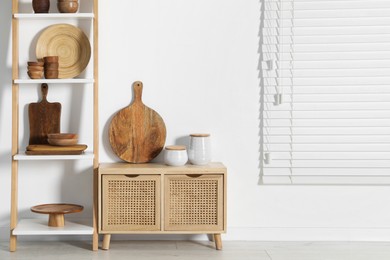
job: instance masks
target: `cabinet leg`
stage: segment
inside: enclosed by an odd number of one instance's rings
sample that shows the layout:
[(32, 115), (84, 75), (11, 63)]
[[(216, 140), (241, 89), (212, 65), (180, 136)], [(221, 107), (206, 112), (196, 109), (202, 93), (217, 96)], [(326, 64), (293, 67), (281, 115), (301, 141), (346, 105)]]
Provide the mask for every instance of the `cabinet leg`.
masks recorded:
[(215, 242), (214, 239), (214, 235), (212, 234), (207, 234), (208, 240), (211, 242)]
[(104, 234), (102, 245), (102, 249), (104, 250), (108, 250), (110, 245), (111, 234)]
[(214, 234), (214, 238), (216, 249), (217, 250), (222, 250), (222, 245), (221, 234)]
[(17, 240), (17, 236), (13, 235), (11, 235), (10, 238), (10, 246), (9, 244), (10, 248), (9, 247), (10, 251), (11, 252), (15, 252), (16, 250)]

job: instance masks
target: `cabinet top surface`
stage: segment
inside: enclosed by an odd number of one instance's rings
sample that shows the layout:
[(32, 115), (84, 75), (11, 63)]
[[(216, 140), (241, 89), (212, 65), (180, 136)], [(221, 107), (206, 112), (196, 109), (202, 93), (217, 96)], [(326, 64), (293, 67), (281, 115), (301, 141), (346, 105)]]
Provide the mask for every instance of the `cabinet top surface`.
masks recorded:
[(155, 174), (164, 173), (168, 174), (171, 173), (187, 173), (191, 172), (202, 173), (215, 173), (217, 172), (226, 173), (226, 167), (221, 163), (217, 162), (213, 162), (206, 165), (195, 165), (187, 164), (183, 166), (168, 166), (164, 164), (154, 163), (137, 164), (123, 163), (101, 163), (99, 166), (99, 172), (104, 174), (109, 173), (114, 173), (129, 172), (146, 173), (150, 174), (157, 173)]

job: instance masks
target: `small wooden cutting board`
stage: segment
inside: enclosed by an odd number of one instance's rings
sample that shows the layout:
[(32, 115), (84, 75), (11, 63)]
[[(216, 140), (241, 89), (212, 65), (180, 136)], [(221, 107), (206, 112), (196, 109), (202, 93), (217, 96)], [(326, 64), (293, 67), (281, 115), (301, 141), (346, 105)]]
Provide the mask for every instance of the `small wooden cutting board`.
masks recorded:
[(27, 146), (26, 150), (26, 154), (29, 155), (79, 155), (83, 153), (87, 148), (87, 145), (79, 144), (80, 145), (64, 146), (40, 145), (31, 145)]
[(144, 163), (148, 162), (154, 158), (160, 153), (164, 146), (166, 137), (166, 130), (164, 121), (158, 113), (152, 109), (144, 105), (142, 101), (142, 94), (143, 86), (142, 82), (138, 81), (133, 84), (134, 98), (132, 103), (118, 112), (113, 118), (110, 124), (109, 131), (109, 140), (114, 153), (123, 160), (132, 163)]
[(47, 101), (48, 85), (44, 83), (41, 85), (42, 99), (39, 103), (30, 103), (28, 108), (29, 118), (29, 123), (30, 133), (29, 144), (48, 144), (47, 137), (47, 133), (60, 133), (61, 104), (57, 102), (51, 103)]

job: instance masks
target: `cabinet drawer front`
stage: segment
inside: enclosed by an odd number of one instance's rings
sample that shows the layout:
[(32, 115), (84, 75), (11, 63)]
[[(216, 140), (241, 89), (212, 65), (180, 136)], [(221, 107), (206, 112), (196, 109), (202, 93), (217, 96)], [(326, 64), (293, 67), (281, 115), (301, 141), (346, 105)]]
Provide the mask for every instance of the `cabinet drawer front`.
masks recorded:
[(165, 175), (165, 189), (164, 194), (165, 198), (164, 229), (168, 231), (222, 231), (224, 226), (224, 209), (223, 175)]
[(158, 175), (102, 175), (102, 231), (151, 231), (160, 230), (160, 181), (161, 177)]

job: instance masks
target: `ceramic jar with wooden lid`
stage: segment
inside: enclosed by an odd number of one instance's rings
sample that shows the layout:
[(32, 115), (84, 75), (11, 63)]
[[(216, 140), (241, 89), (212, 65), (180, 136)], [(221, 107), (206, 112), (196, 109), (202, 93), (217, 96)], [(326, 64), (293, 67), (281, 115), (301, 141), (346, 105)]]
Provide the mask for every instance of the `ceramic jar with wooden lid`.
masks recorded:
[(211, 160), (211, 151), (210, 134), (190, 134), (190, 139), (188, 153), (189, 160), (192, 164), (197, 165), (204, 165), (208, 164)]
[(164, 156), (164, 160), (165, 164), (172, 166), (181, 166), (186, 164), (188, 160), (188, 156), (187, 154), (186, 147), (184, 146), (177, 145), (173, 146), (166, 146), (165, 149)]

